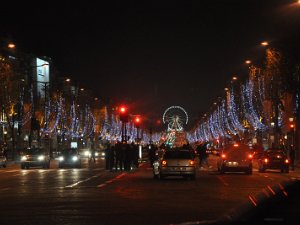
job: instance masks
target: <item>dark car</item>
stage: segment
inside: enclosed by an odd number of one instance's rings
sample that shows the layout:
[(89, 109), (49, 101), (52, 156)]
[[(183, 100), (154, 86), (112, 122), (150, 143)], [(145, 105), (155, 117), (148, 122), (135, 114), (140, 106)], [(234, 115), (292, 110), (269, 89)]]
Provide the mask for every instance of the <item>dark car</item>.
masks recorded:
[(181, 176), (186, 178), (189, 177), (192, 179), (196, 179), (196, 168), (195, 157), (194, 152), (193, 152), (189, 150), (168, 150), (163, 153), (162, 157), (158, 158), (153, 164), (153, 170), (154, 178), (158, 178), (162, 179), (168, 176)]
[(266, 150), (260, 157), (258, 160), (258, 164), (259, 172), (264, 172), (269, 169), (275, 170), (279, 170), (282, 172), (289, 173), (289, 167), (290, 163), (287, 154), (282, 150)]
[(252, 151), (248, 145), (240, 143), (237, 143), (233, 144), (229, 144), (224, 146), (221, 150), (220, 155), (217, 162), (218, 170), (221, 174), (225, 173), (226, 172), (244, 172), (247, 174), (252, 174)]
[(80, 155), (78, 150), (74, 148), (68, 148), (62, 150), (59, 157), (58, 158), (58, 167), (61, 168), (66, 167), (81, 168), (81, 162)]
[(20, 152), (21, 168), (22, 169), (33, 167), (41, 167), (45, 169), (50, 167), (50, 156), (49, 152), (42, 148), (29, 148), (25, 149)]

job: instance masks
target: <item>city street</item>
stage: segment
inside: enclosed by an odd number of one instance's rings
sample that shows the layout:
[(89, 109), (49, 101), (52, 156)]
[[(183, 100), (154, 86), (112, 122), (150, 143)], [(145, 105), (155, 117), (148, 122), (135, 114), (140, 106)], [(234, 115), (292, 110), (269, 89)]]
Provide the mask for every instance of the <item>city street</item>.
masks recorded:
[(96, 164), (89, 165), (85, 160), (81, 169), (58, 169), (56, 162), (52, 161), (50, 169), (31, 168), (27, 170), (21, 170), (18, 165), (14, 164), (0, 170), (0, 212), (1, 224), (45, 224), (73, 224), (112, 224), (173, 224), (191, 221), (206, 221), (215, 220), (249, 200), (249, 196), (254, 196), (263, 191), (266, 187), (286, 181), (299, 178), (299, 168), (286, 174), (273, 171), (259, 174), (255, 167), (252, 175), (248, 175), (236, 173), (221, 175), (216, 171), (215, 156), (210, 156), (210, 162), (213, 168), (199, 170), (195, 181), (175, 177), (163, 180), (157, 180), (153, 179), (152, 171), (148, 163), (143, 163), (140, 167), (129, 172), (111, 172), (104, 169), (104, 163), (102, 159), (98, 159)]

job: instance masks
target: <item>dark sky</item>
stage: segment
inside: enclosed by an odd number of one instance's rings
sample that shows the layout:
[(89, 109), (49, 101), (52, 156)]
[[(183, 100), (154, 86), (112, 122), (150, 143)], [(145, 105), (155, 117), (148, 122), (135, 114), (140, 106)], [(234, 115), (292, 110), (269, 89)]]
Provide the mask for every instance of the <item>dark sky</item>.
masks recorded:
[(172, 105), (178, 105), (184, 107), (189, 114), (192, 122), (200, 113), (207, 112), (217, 97), (222, 94), (225, 87), (233, 75), (240, 77), (246, 77), (246, 68), (243, 63), (246, 58), (262, 58), (263, 50), (258, 44), (262, 41), (267, 40), (271, 42), (290, 36), (299, 35), (300, 23), (300, 7), (289, 0), (200, 0), (190, 1), (186, 0), (178, 1), (95, 1), (74, 1), (50, 1), (9, 1), (1, 3), (1, 19), (0, 34), (10, 35), (21, 50), (51, 57), (58, 70), (63, 74), (77, 80), (83, 86), (92, 90), (101, 98), (118, 102), (126, 99), (130, 102), (133, 113), (142, 115), (151, 119), (159, 119), (166, 108)]

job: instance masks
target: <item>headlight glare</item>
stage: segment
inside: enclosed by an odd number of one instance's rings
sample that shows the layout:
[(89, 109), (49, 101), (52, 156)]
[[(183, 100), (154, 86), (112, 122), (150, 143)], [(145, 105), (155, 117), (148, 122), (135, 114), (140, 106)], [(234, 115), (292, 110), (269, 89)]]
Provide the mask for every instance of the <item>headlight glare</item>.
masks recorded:
[(38, 155), (38, 160), (41, 161), (45, 159), (45, 156), (44, 155), (40, 155), (39, 157)]

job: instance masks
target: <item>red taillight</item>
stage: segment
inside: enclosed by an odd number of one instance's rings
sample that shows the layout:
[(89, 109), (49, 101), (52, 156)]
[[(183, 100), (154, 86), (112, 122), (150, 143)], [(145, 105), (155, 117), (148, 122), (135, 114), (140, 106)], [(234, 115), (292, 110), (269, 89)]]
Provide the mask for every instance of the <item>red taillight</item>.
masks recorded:
[(265, 163), (268, 163), (268, 159), (266, 157), (264, 160)]
[(227, 157), (225, 156), (227, 155), (223, 154), (220, 156), (224, 159)]
[(288, 159), (287, 159), (285, 159), (285, 163), (287, 163), (288, 165), (289, 161)]
[(195, 165), (195, 161), (194, 160), (190, 160), (189, 163), (189, 165), (193, 165), (191, 166)]
[(248, 156), (249, 159), (252, 159), (253, 157), (252, 153), (251, 155), (250, 153)]
[(162, 161), (162, 166), (166, 166), (167, 165), (167, 161), (165, 160)]

